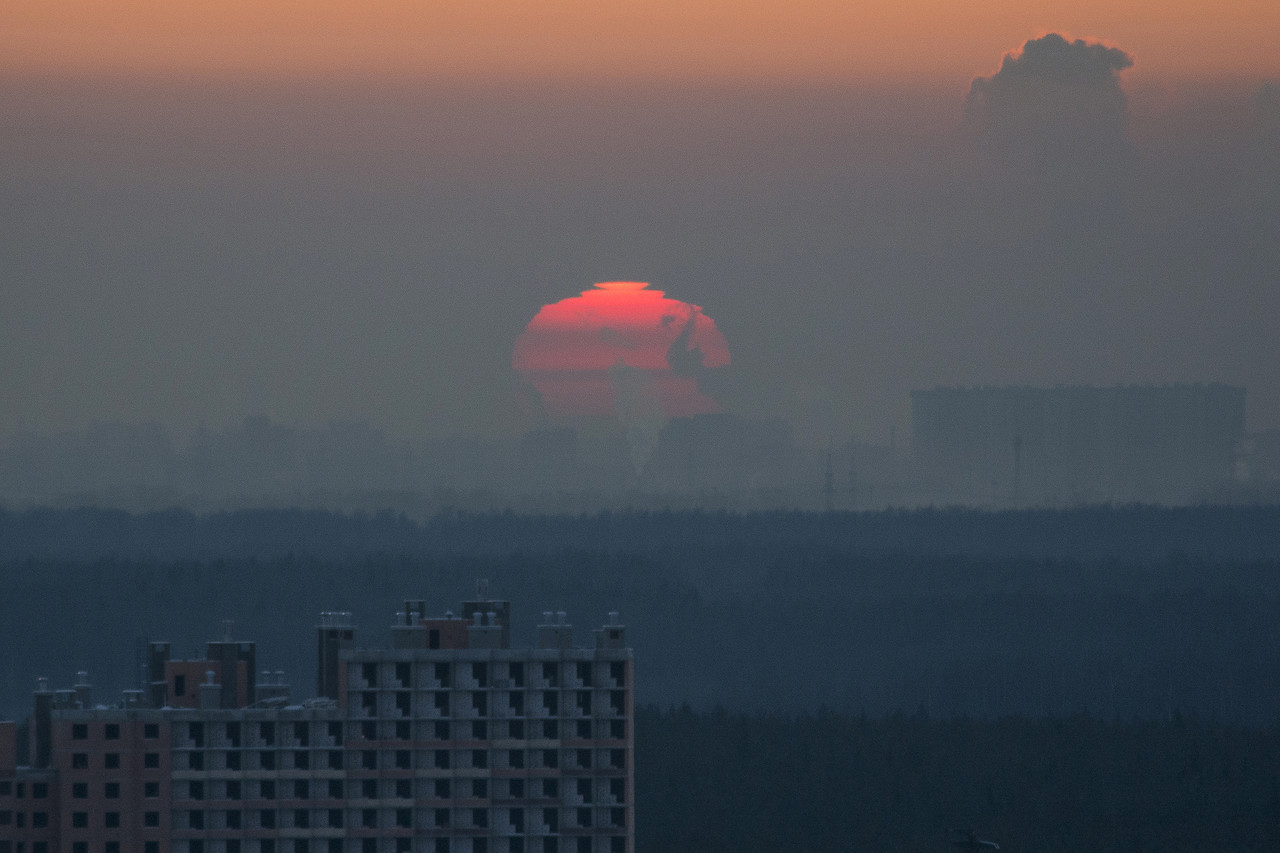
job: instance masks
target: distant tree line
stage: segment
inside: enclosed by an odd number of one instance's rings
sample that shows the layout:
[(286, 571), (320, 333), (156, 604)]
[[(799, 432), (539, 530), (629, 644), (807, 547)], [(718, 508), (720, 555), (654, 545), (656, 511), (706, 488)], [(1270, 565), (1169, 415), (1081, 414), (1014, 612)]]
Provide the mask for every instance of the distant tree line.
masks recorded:
[(878, 715), (924, 707), (933, 716), (1093, 715), (1162, 719), (1176, 712), (1253, 725), (1280, 719), (1280, 523), (1274, 508), (1130, 508), (985, 514), (961, 510), (847, 515), (676, 513), (567, 517), (450, 514), (423, 525), (393, 515), (353, 516), (287, 511), (198, 516), (179, 511), (139, 516), (96, 510), (0, 513), (0, 641), (13, 652), (0, 661), (0, 715), (22, 716), (37, 675), (61, 685), (86, 668), (106, 701), (137, 682), (136, 649), (139, 638), (170, 640), (178, 657), (192, 656), (232, 618), (237, 636), (257, 640), (263, 667), (285, 670), (300, 698), (314, 691), (311, 631), (320, 610), (353, 610), (363, 645), (386, 645), (393, 615), (405, 598), (424, 598), (440, 613), (472, 594), (476, 578), (488, 578), (493, 595), (512, 599), (515, 643), (530, 642), (537, 613), (566, 609), (583, 645), (612, 609), (620, 611), (636, 651), (640, 701), (748, 711), (798, 713), (825, 705), (838, 712)]

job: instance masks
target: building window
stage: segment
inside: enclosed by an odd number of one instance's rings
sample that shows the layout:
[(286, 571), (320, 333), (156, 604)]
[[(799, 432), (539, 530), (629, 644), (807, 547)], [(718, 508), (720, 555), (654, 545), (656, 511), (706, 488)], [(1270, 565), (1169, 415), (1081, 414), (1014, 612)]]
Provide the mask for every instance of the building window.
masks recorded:
[(377, 813), (375, 809), (364, 809), (362, 812), (362, 825), (366, 828), (376, 828), (377, 824)]
[(377, 788), (377, 780), (371, 779), (362, 780), (361, 787), (361, 798), (366, 799), (378, 799)]
[(104, 787), (104, 794), (107, 799), (118, 799), (120, 795), (120, 787), (119, 783), (113, 782), (107, 782)]
[(203, 811), (198, 810), (189, 812), (189, 824), (192, 829), (203, 829), (205, 825), (205, 815)]
[(398, 769), (411, 769), (411, 752), (408, 750), (397, 750), (395, 753), (395, 767)]
[(72, 797), (75, 799), (86, 799), (88, 796), (88, 787), (87, 783), (73, 783), (72, 788)]
[(514, 798), (523, 798), (525, 789), (524, 780), (520, 779), (513, 779), (509, 781), (509, 788), (510, 796)]
[(448, 750), (434, 750), (434, 766), (439, 769), (448, 769), (450, 765)]
[(154, 769), (159, 768), (160, 764), (159, 757), (160, 759), (159, 753), (144, 753), (143, 767), (147, 769)]
[(13, 812), (9, 810), (0, 810), (0, 826), (4, 826), (11, 825), (13, 821)]
[(362, 753), (362, 767), (365, 769), (377, 769), (377, 753), (373, 750), (364, 750)]
[[(188, 765), (190, 770), (203, 770), (205, 765), (203, 752), (191, 752), (188, 756), (189, 761)], [(108, 755), (108, 767), (111, 767), (110, 761), (111, 755)], [(117, 767), (118, 765), (118, 755), (117, 757)]]
[(259, 815), (259, 822), (261, 827), (269, 829), (275, 828), (276, 821), (275, 818), (276, 816), (274, 811), (270, 810), (262, 810)]
[(189, 798), (193, 800), (204, 800), (204, 786), (202, 781), (197, 780), (189, 782)]
[(260, 782), (260, 795), (262, 799), (275, 799), (275, 784), (274, 780), (264, 780)]
[(88, 769), (88, 753), (72, 753), (72, 769)]
[(77, 740), (85, 740), (88, 736), (88, 728), (87, 724), (81, 723), (72, 724), (72, 739)]
[(275, 753), (271, 751), (263, 751), (259, 753), (259, 764), (261, 769), (268, 770), (274, 770), (276, 765), (275, 757)]
[(105, 813), (104, 820), (105, 826), (108, 828), (119, 828), (120, 824), (120, 812), (113, 811)]
[(303, 829), (309, 828), (309, 811), (305, 809), (294, 809), (293, 822), (295, 827)]
[(411, 733), (409, 721), (397, 721), (395, 724), (395, 736), (397, 740), (409, 740)]
[(341, 750), (331, 750), (328, 754), (328, 764), (330, 769), (342, 769), (343, 765), (343, 754)]
[(226, 811), (225, 818), (226, 827), (229, 829), (237, 830), (241, 828), (241, 813), (238, 811)]
[(144, 785), (144, 797), (149, 798), (155, 798), (159, 797), (159, 782), (146, 782)]
[(159, 725), (155, 723), (144, 724), (143, 735), (145, 739), (157, 739), (159, 736)]
[(226, 767), (229, 770), (241, 770), (241, 754), (238, 752), (228, 752), (225, 757)]
[(82, 841), (72, 842), (72, 853), (88, 853), (88, 846), (87, 842)]
[(88, 824), (88, 813), (82, 811), (72, 812), (72, 826), (75, 828), (87, 828)]
[(106, 723), (104, 729), (105, 740), (118, 740), (120, 737), (120, 726), (116, 723)]
[(32, 784), (32, 797), (36, 799), (43, 799), (48, 797), (48, 784), (43, 782), (36, 782)]
[(173, 686), (173, 692), (175, 697), (181, 697), (185, 695), (185, 675), (180, 673), (174, 675)]
[(434, 794), (436, 798), (445, 799), (450, 798), (450, 780), (446, 779), (436, 779), (434, 782)]
[(434, 823), (436, 827), (448, 827), (450, 823), (450, 813), (448, 809), (440, 808), (434, 809)]
[(309, 787), (308, 780), (301, 779), (294, 782), (294, 798), (299, 799), (309, 799)]
[(275, 730), (274, 723), (268, 722), (262, 722), (259, 728), (260, 738), (263, 743), (269, 746), (274, 745), (275, 735)]
[(160, 853), (159, 848), (159, 841), (148, 841), (144, 843), (144, 853)]
[(158, 811), (146, 811), (143, 816), (143, 823), (144, 827), (158, 827), (160, 824), (160, 815)]
[(231, 780), (226, 783), (226, 798), (232, 800), (240, 800), (242, 797), (242, 786), (240, 781), (235, 780)]
[(344, 812), (340, 809), (330, 809), (328, 812), (328, 825), (332, 828), (343, 828), (344, 822)]
[(474, 798), (479, 798), (483, 799), (488, 797), (488, 780), (484, 779), (472, 779), (472, 794)]
[(328, 795), (330, 799), (341, 799), (343, 796), (343, 789), (342, 780), (338, 779), (331, 779), (328, 783)]
[(48, 825), (48, 812), (34, 812), (32, 815), (32, 828), (46, 828)]
[(307, 770), (311, 765), (311, 753), (301, 749), (293, 754), (293, 765), (295, 770)]
[(396, 826), (400, 828), (412, 828), (412, 810), (408, 809), (397, 809), (395, 813), (395, 818)]

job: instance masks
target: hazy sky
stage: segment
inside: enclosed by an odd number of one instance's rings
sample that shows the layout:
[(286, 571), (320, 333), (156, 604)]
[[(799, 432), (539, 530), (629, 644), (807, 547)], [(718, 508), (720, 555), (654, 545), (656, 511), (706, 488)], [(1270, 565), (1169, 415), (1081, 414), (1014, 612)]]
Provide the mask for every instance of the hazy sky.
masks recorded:
[(1247, 386), (1252, 428), (1280, 426), (1280, 48), (1280, 4), (1269, 2), (862, 4), (835, 2), (446, 4), (313, 2), (301, 16), (293, 4), (262, 2), (10, 2), (0, 13), (0, 406), (0, 430), (69, 428), (104, 419), (219, 425), (254, 410), (297, 424), (358, 417), (403, 435), (522, 429), (511, 367), (512, 344), (539, 308), (606, 280), (637, 279), (708, 311), (733, 351), (732, 375), (713, 390), (728, 411), (790, 417), (806, 435), (886, 440), (892, 423), (907, 429), (909, 389), (942, 384), (1223, 381)]
[(1069, 31), (1078, 36), (1111, 39), (1139, 55), (1153, 74), (1274, 73), (1280, 6), (1270, 0), (1044, 0), (938, 0), (910, 3), (890, 0), (624, 0), (604, 4), (593, 0), (469, 0), (463, 4), (418, 0), (152, 0), (7, 0), (0, 29), (0, 62), (11, 68), (240, 73), (256, 74), (428, 72), (468, 76), (523, 75), (761, 79), (872, 77), (893, 80), (984, 72), (1001, 52), (1045, 31)]

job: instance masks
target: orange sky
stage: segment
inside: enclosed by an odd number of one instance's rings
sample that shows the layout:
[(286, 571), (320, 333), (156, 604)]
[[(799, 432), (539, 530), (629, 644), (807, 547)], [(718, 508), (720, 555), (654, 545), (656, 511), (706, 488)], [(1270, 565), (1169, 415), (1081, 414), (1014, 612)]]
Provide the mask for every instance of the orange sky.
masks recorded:
[(5, 0), (0, 9), (0, 69), (7, 71), (119, 71), (275, 75), (422, 73), (455, 76), (647, 77), (709, 79), (857, 79), (965, 77), (994, 70), (1002, 53), (1048, 30), (1108, 39), (1136, 56), (1140, 73), (1167, 76), (1280, 74), (1280, 3), (1275, 0), (1011, 0), (617, 0), (464, 0), (41, 0)]

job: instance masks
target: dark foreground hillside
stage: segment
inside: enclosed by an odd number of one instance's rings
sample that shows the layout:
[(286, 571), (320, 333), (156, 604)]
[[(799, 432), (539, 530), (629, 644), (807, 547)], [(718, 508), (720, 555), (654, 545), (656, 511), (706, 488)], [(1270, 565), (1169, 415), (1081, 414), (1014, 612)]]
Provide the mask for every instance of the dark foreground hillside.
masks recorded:
[(637, 843), (641, 853), (842, 853), (857, 851), (940, 852), (948, 849), (948, 830), (973, 830), (1009, 853), (1199, 853), (1203, 851), (1271, 851), (1280, 849), (1280, 726), (1246, 729), (1177, 717), (1160, 721), (1105, 721), (1085, 715), (1048, 719), (934, 719), (919, 713), (876, 718), (819, 713), (794, 718), (642, 709), (637, 716)]

